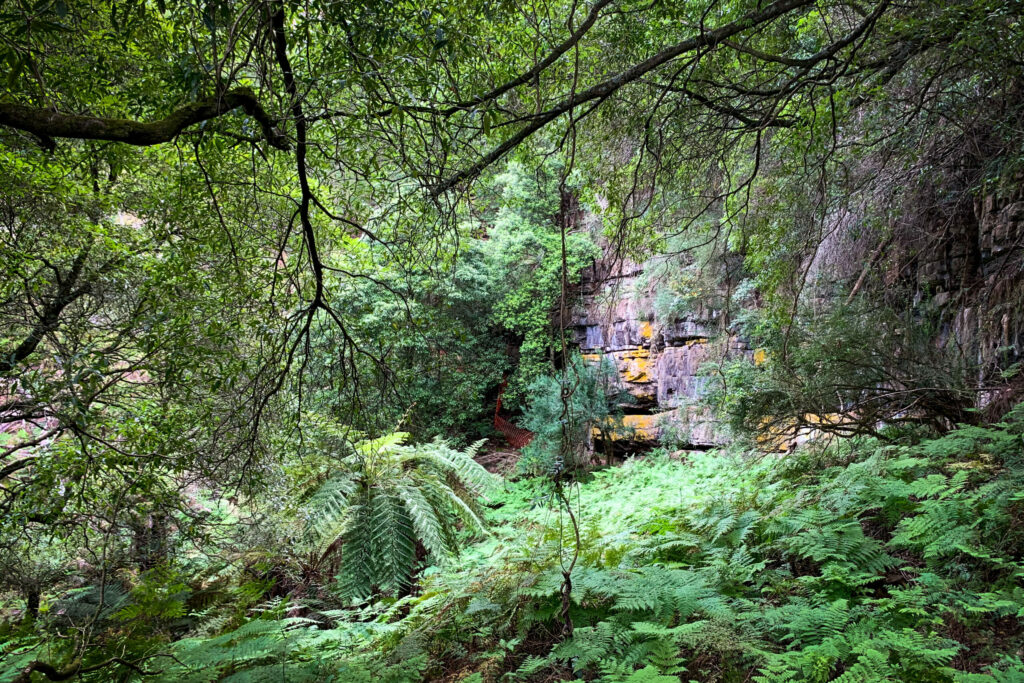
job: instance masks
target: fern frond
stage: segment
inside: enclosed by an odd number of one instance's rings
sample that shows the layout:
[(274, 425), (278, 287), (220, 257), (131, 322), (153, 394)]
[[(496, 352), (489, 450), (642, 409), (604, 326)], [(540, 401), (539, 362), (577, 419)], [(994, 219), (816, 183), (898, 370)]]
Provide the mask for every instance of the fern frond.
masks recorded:
[(400, 497), (413, 523), (417, 537), (436, 562), (443, 563), (454, 550), (449, 539), (444, 535), (442, 522), (440, 517), (443, 513), (426, 497), (420, 487), (398, 482), (394, 488)]
[(375, 580), (382, 588), (398, 589), (408, 585), (415, 562), (415, 542), (413, 536), (413, 523), (399, 498), (388, 493), (382, 493), (373, 497), (372, 511), (370, 515), (370, 552), (373, 563)]
[(345, 534), (342, 550), (342, 568), (339, 576), (343, 593), (348, 596), (361, 599), (370, 595), (374, 587), (375, 569), (374, 549), (372, 539), (373, 520), (372, 515), (372, 502), (367, 496), (361, 504), (351, 506), (352, 523)]

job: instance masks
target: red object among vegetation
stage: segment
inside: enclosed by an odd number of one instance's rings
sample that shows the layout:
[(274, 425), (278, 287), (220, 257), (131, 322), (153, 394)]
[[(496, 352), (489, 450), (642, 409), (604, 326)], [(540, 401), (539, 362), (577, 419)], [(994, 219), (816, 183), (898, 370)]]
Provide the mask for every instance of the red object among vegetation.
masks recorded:
[(499, 393), (495, 412), (494, 423), (495, 428), (503, 435), (511, 446), (515, 448), (520, 448), (524, 447), (530, 443), (535, 436), (531, 431), (518, 427), (499, 415), (502, 402), (502, 396), (507, 384), (507, 378), (502, 384)]
[(532, 441), (534, 434), (530, 431), (516, 426), (496, 414), (494, 422), (495, 428), (502, 434), (503, 434), (510, 445), (515, 448), (522, 448)]

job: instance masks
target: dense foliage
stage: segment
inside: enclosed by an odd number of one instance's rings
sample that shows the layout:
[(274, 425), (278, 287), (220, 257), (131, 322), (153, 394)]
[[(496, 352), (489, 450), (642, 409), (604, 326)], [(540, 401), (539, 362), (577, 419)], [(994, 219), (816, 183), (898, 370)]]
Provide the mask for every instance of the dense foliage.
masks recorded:
[[(0, 678), (7, 680), (205, 680), (994, 681), (1022, 680), (1021, 494), (1024, 375), (1024, 27), (1020, 0), (692, 0), (426, 0), (6, 0), (0, 9)], [(649, 394), (626, 392), (615, 356), (638, 341), (619, 309), (600, 364), (583, 361), (571, 344), (586, 306), (616, 301), (616, 282), (635, 279), (649, 360), (676, 328), (692, 326), (704, 377), (687, 398), (724, 426), (713, 450), (654, 454), (613, 469), (613, 452), (631, 449), (624, 412), (661, 410)], [(507, 449), (494, 427), (507, 416), (532, 440), (523, 450)], [(762, 453), (795, 433), (803, 442), (785, 458)]]
[[(183, 577), (150, 573), (135, 590), (108, 595), (100, 618), (118, 626), (115, 648), (147, 648), (156, 622), (189, 634), (170, 649), (179, 659), (166, 665), (157, 680), (212, 680), (232, 673), (232, 680), (262, 680), (286, 673), (288, 680), (417, 680), (464, 672), (467, 680), (502, 680), (698, 681), (1013, 681), (1023, 673), (1020, 571), (1021, 466), (1024, 413), (1020, 408), (999, 426), (964, 428), (914, 446), (888, 446), (873, 440), (850, 441), (792, 456), (755, 459), (732, 451), (691, 454), (683, 459), (661, 454), (602, 471), (572, 490), (571, 500), (581, 512), (580, 563), (575, 573), (572, 612), (576, 628), (571, 640), (556, 642), (561, 562), (573, 544), (546, 482), (530, 478), (508, 485), (490, 504), (491, 538), (470, 546), (459, 561), (424, 578), (417, 594), (358, 607), (315, 610), (287, 617), (292, 605), (272, 600), (242, 618), (237, 609), (247, 587), (222, 585), (216, 596)], [(81, 590), (53, 606), (43, 620), (68, 620), (99, 602)], [(14, 630), (8, 673), (35, 655), (33, 626)]]
[(564, 372), (539, 377), (529, 388), (531, 401), (523, 415), (522, 424), (534, 433), (532, 441), (524, 448), (518, 462), (520, 471), (535, 475), (570, 476), (586, 470), (601, 453), (594, 448), (595, 435), (604, 442), (606, 459), (610, 465), (609, 450), (613, 434), (618, 438), (626, 438), (629, 431), (623, 423), (623, 407), (634, 400), (617, 382), (617, 370), (609, 360), (603, 359), (598, 363), (590, 363), (573, 356)]
[[(341, 279), (334, 285), (351, 321), (347, 329), (353, 340), (368, 353), (355, 359), (356, 380), (348, 377), (337, 331), (329, 327), (318, 334), (304, 375), (311, 391), (310, 399), (320, 412), (340, 416), (350, 426), (377, 433), (391, 429), (400, 419), (420, 438), (442, 437), (463, 440), (489, 435), (497, 386), (506, 380), (505, 405), (515, 410), (524, 400), (525, 387), (550, 370), (552, 351), (557, 346), (560, 328), (557, 313), (563, 299), (561, 234), (556, 223), (559, 205), (558, 175), (543, 167), (532, 172), (515, 162), (482, 183), (471, 214), (462, 217), (456, 240), (444, 244), (443, 260), (416, 267), (377, 270), (372, 279), (354, 282)], [(574, 287), (584, 266), (598, 254), (593, 236), (582, 229), (565, 235), (566, 285)], [(378, 245), (355, 245), (350, 248), (374, 263), (387, 263), (388, 251)]]

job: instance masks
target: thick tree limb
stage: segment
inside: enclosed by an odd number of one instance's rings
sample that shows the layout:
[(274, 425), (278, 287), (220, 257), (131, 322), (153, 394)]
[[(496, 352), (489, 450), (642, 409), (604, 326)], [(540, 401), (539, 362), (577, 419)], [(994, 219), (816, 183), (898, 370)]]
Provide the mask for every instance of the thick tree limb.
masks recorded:
[(11, 475), (33, 464), (37, 458), (33, 457), (28, 457), (23, 459), (12, 462), (0, 469), (0, 481), (2, 481)]
[(251, 89), (243, 87), (231, 90), (223, 94), (185, 105), (162, 120), (148, 122), (62, 113), (47, 109), (0, 101), (0, 124), (36, 135), (45, 141), (54, 138), (68, 138), (113, 141), (139, 146), (149, 146), (169, 142), (191, 125), (219, 117), (239, 107), (258, 122), (270, 146), (284, 150), (290, 148), (287, 139), (276, 127), (276, 122), (262, 107)]
[(14, 683), (28, 683), (31, 679), (33, 673), (37, 672), (45, 676), (49, 681), (62, 681), (67, 680), (75, 676), (81, 671), (82, 667), (80, 661), (74, 662), (71, 666), (66, 669), (59, 669), (45, 662), (35, 660), (25, 667), (14, 680)]

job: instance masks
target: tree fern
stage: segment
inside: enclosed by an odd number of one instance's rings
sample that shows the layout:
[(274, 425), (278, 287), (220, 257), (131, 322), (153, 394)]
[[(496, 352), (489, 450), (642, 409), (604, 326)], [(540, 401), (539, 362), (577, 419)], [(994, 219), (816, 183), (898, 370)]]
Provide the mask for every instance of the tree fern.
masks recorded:
[(483, 530), (482, 511), (479, 500), (494, 484), (493, 476), (471, 458), (480, 446), (479, 442), (463, 452), (452, 448), (443, 440), (412, 446), (405, 445), (406, 433), (396, 433), (355, 444), (338, 462), (341, 470), (325, 481), (307, 500), (306, 542), (323, 558), (338, 553), (341, 558), (341, 587), (351, 597), (363, 598), (378, 590), (394, 592), (410, 583), (416, 560), (416, 543), (420, 543), (434, 562), (442, 563), (458, 551), (457, 520), (473, 530)]
[(404, 482), (397, 482), (395, 488), (396, 494), (400, 497), (412, 523), (416, 537), (433, 557), (442, 558), (451, 551), (452, 539), (447, 535), (443, 519), (437, 515), (437, 498), (432, 502), (425, 493), (423, 487)]

